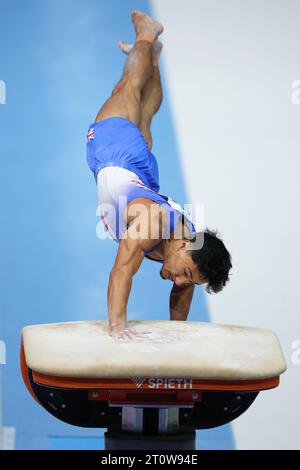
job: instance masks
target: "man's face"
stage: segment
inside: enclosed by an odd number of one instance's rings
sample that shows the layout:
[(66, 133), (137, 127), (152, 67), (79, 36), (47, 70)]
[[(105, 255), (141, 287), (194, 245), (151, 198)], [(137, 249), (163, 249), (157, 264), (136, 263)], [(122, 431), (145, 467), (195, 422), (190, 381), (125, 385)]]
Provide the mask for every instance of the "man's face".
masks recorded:
[(160, 275), (163, 279), (172, 281), (179, 287), (195, 284), (202, 284), (206, 282), (200, 274), (196, 265), (193, 261), (191, 256), (187, 250), (191, 242), (187, 240), (172, 240), (165, 253), (165, 258), (163, 266), (160, 271)]

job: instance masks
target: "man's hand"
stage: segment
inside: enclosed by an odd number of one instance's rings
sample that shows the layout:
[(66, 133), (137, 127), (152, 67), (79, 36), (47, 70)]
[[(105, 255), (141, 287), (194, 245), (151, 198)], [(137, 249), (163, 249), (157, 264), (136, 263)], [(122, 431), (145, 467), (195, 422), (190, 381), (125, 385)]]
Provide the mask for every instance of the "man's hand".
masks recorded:
[(188, 315), (193, 296), (195, 285), (191, 284), (183, 287), (178, 287), (174, 282), (170, 295), (170, 320), (182, 321), (186, 320)]
[(126, 327), (126, 328), (118, 330), (113, 330), (110, 332), (110, 336), (117, 340), (124, 340), (141, 339), (145, 339), (149, 338), (150, 331), (146, 331), (138, 332), (135, 330), (131, 328)]

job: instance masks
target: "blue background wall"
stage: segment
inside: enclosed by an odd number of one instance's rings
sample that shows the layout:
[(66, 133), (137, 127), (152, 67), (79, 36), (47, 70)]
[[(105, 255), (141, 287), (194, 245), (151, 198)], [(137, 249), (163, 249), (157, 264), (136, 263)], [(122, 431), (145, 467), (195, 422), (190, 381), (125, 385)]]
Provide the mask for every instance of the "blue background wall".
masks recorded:
[[(7, 364), (3, 369), (4, 393), (4, 425), (16, 427), (18, 449), (77, 448), (103, 447), (103, 440), (92, 439), (103, 434), (103, 430), (87, 430), (69, 426), (59, 422), (46, 413), (31, 399), (22, 382), (19, 370), (19, 345), (21, 328), (29, 324), (72, 321), (90, 319), (106, 319), (106, 293), (109, 274), (117, 248), (116, 243), (110, 240), (99, 241), (96, 236), (96, 214), (97, 198), (95, 182), (85, 162), (86, 131), (101, 105), (110, 94), (122, 71), (124, 58), (117, 45), (118, 38), (133, 42), (134, 34), (130, 19), (130, 11), (136, 9), (151, 13), (148, 1), (44, 0), (0, 0), (2, 22), (0, 35), (1, 79), (5, 81), (7, 89), (6, 105), (0, 105), (1, 203), (1, 273), (0, 338), (7, 343)], [(153, 123), (154, 151), (159, 163), (161, 191), (182, 203), (187, 203), (168, 98), (168, 92), (163, 78), (164, 102)], [(168, 303), (171, 284), (159, 279), (159, 265), (146, 259), (135, 278), (128, 308), (128, 319), (169, 319)], [(233, 448), (233, 441), (229, 425), (215, 430), (198, 433), (198, 448)], [(198, 287), (188, 319), (202, 321), (209, 320), (203, 289)]]

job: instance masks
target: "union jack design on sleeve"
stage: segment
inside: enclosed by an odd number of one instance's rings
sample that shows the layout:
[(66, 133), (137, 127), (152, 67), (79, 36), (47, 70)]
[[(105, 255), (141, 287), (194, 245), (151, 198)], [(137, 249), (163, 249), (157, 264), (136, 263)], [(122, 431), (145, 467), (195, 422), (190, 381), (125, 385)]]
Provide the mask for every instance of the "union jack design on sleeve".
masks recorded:
[(89, 141), (94, 140), (94, 134), (95, 136), (94, 128), (91, 128), (88, 133), (87, 136), (87, 142), (91, 142)]

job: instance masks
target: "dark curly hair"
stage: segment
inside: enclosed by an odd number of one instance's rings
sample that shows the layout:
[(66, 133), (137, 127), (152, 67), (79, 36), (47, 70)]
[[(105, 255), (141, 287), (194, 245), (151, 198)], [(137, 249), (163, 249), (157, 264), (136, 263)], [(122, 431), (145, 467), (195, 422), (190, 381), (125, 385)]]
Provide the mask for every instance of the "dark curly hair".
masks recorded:
[(200, 239), (202, 248), (192, 248), (186, 251), (191, 255), (193, 262), (197, 265), (200, 275), (206, 279), (207, 283), (206, 291), (209, 293), (216, 293), (221, 291), (229, 279), (229, 272), (232, 267), (230, 254), (227, 250), (222, 240), (218, 236), (217, 231), (212, 231), (206, 228), (203, 232), (199, 232), (192, 234), (185, 238), (189, 240), (193, 243), (197, 243)]

